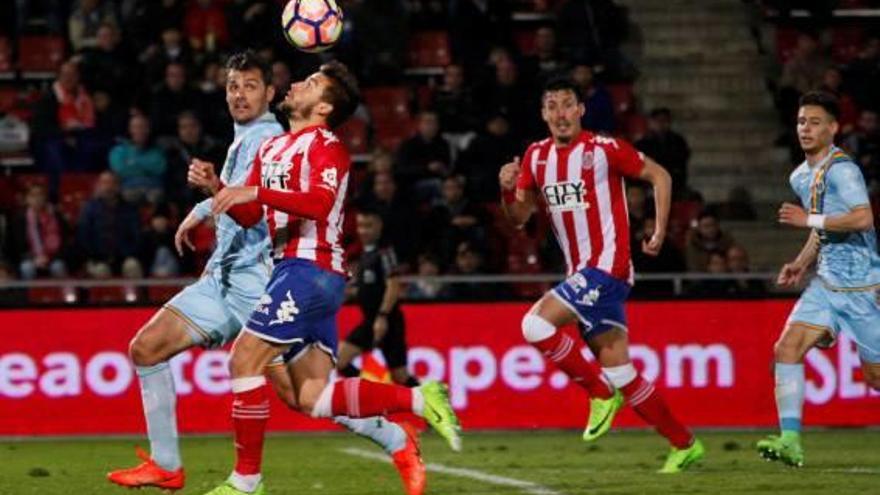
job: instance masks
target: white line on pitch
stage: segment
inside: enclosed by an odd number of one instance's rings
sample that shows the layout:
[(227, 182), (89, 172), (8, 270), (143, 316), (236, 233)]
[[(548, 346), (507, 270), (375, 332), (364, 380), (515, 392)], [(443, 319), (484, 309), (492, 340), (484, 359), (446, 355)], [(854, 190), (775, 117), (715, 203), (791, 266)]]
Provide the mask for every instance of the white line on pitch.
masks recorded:
[[(535, 483), (491, 474), (471, 469), (451, 467), (435, 463), (428, 463), (426, 466), (427, 471), (480, 481), (494, 485), (511, 487), (520, 489), (522, 492), (534, 495), (563, 495), (562, 493), (540, 485)], [(367, 459), (376, 460), (390, 463), (391, 459), (386, 455), (357, 448), (345, 448), (340, 451), (350, 455)]]
[(849, 468), (835, 468), (821, 469), (820, 472), (827, 473), (859, 474), (880, 474), (880, 469), (871, 468), (867, 467), (853, 467)]

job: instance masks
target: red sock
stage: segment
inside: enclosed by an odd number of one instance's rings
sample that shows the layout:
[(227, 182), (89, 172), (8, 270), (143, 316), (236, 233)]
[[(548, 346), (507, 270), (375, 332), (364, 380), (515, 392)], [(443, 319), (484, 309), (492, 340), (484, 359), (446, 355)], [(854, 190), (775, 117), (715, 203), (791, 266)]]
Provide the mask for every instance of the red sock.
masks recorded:
[(399, 412), (413, 412), (413, 400), (412, 389), (403, 386), (379, 383), (355, 378), (348, 378), (334, 383), (332, 399), (332, 415), (337, 416), (346, 416), (354, 418), (368, 417)]
[(650, 424), (676, 448), (686, 448), (691, 444), (693, 437), (692, 432), (675, 418), (660, 393), (656, 391), (654, 385), (638, 375), (635, 379), (620, 389), (630, 405), (643, 420)]
[(613, 390), (604, 380), (601, 375), (582, 355), (579, 347), (573, 338), (564, 332), (558, 331), (548, 338), (531, 344), (543, 353), (542, 354), (570, 377), (576, 383), (585, 389), (591, 397), (607, 399), (613, 395)]
[(261, 469), (262, 452), (265, 434), (266, 425), (269, 415), (269, 404), (266, 393), (266, 384), (257, 388), (234, 394), (232, 413), (236, 454), (235, 472), (244, 475), (259, 474)]

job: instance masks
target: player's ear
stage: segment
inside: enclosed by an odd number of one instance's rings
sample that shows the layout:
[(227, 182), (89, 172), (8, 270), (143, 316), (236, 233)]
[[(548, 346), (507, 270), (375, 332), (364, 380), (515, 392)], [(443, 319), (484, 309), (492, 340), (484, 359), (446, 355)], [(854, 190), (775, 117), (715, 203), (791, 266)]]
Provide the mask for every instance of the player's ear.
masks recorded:
[(329, 103), (324, 101), (320, 101), (315, 106), (314, 110), (319, 115), (326, 119), (333, 111), (333, 105)]
[(274, 100), (275, 96), (275, 89), (274, 85), (270, 84), (267, 87), (266, 96), (267, 101), (271, 103)]
[(579, 102), (578, 105), (578, 113), (579, 117), (583, 117), (586, 111), (586, 107), (584, 102)]
[(838, 133), (839, 129), (839, 123), (836, 119), (832, 119), (831, 123), (830, 124), (830, 128), (832, 135), (836, 135)]

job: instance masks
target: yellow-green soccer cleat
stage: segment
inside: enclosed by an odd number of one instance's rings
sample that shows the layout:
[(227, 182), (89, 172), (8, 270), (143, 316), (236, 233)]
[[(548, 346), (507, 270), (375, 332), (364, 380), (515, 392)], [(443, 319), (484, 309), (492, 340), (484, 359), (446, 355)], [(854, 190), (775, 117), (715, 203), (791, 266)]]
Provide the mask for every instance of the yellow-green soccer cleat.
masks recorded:
[(205, 495), (265, 495), (266, 491), (262, 482), (259, 483), (253, 492), (246, 492), (236, 489), (228, 480), (221, 485), (214, 489), (204, 494)]
[(705, 449), (702, 443), (699, 439), (695, 438), (693, 442), (689, 447), (682, 449), (672, 448), (662, 468), (657, 472), (663, 474), (674, 474), (679, 473), (703, 458), (705, 454)]
[(624, 403), (624, 398), (622, 394), (619, 390), (615, 389), (613, 396), (607, 399), (595, 398), (590, 399), (590, 412), (587, 426), (584, 431), (582, 437), (584, 441), (593, 441), (606, 433), (611, 427), (615, 416)]
[(429, 381), (418, 387), (424, 398), (424, 418), (431, 426), (438, 433), (445, 439), (453, 451), (459, 452), (462, 448), (461, 429), (459, 421), (450, 403), (446, 386), (434, 381)]
[(756, 446), (760, 456), (766, 460), (771, 461), (779, 461), (789, 466), (796, 467), (804, 467), (804, 453), (801, 445), (799, 433), (789, 431), (785, 431), (779, 436), (770, 436), (762, 440), (758, 441)]

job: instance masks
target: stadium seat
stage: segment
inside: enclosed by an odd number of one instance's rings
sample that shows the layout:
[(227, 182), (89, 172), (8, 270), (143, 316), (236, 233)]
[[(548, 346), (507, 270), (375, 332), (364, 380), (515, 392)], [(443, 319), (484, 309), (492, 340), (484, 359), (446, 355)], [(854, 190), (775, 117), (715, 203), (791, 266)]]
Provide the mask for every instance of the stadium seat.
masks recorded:
[(91, 196), (97, 179), (97, 174), (93, 173), (77, 172), (62, 174), (59, 190), (59, 206), (62, 213), (69, 222), (75, 222), (78, 218), (81, 207)]
[(848, 26), (846, 27), (835, 27), (832, 32), (831, 53), (834, 63), (843, 64), (848, 63), (857, 57), (862, 48), (864, 33), (860, 26)]
[(444, 67), (451, 62), (448, 33), (443, 31), (427, 31), (410, 34), (408, 46), (409, 65), (413, 67)]
[(8, 38), (4, 37), (0, 37), (0, 78), (14, 78), (14, 70), (12, 62), (12, 48)]
[(4, 113), (8, 113), (15, 109), (18, 106), (19, 94), (16, 88), (10, 87), (0, 87), (0, 114)]
[(625, 83), (608, 85), (607, 89), (611, 95), (614, 107), (615, 115), (622, 115), (634, 108), (635, 98), (632, 84)]
[(19, 48), (18, 65), (24, 77), (43, 77), (55, 74), (65, 57), (65, 41), (63, 37), (57, 36), (45, 35), (41, 36), (22, 36), (19, 41)]
[[(527, 235), (522, 231), (518, 231), (509, 241), (508, 250), (506, 272), (513, 274), (538, 274), (544, 270), (540, 261), (539, 244), (537, 240)], [(510, 285), (516, 295), (522, 298), (534, 299), (539, 297), (550, 288), (547, 283), (521, 282)]]
[(90, 303), (96, 304), (108, 304), (133, 303), (138, 301), (139, 297), (137, 289), (131, 286), (109, 286), (105, 287), (92, 287), (87, 289), (87, 298)]
[(348, 146), (350, 153), (355, 154), (359, 154), (366, 153), (369, 148), (367, 123), (364, 120), (357, 117), (352, 117), (344, 124), (337, 129), (336, 133), (344, 143)]
[(776, 51), (778, 59), (783, 64), (791, 58), (797, 45), (798, 31), (792, 28), (782, 27), (777, 27), (776, 32)]
[(411, 95), (409, 89), (405, 87), (377, 87), (363, 90), (362, 94), (365, 103), (375, 124), (390, 122), (403, 118), (410, 118), (410, 113)]
[(526, 29), (522, 30), (518, 30), (514, 32), (514, 42), (522, 55), (532, 55), (535, 50), (535, 43), (536, 31), (533, 29)]
[(150, 304), (164, 304), (180, 291), (182, 287), (175, 285), (159, 285), (155, 286), (151, 286), (147, 287), (147, 299)]
[(28, 302), (35, 304), (71, 304), (77, 302), (78, 297), (74, 288), (54, 287), (32, 287), (28, 289)]

